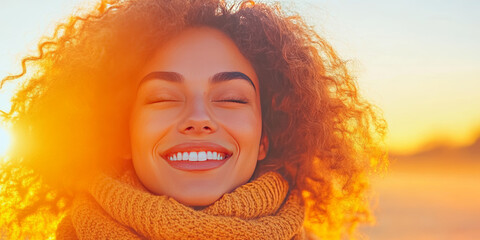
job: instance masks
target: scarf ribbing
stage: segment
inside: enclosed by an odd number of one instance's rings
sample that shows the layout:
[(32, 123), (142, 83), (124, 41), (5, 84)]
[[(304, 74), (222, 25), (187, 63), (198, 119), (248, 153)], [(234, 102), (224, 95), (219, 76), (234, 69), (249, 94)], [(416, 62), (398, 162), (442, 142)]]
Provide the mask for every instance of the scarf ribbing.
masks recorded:
[(171, 197), (151, 194), (141, 185), (134, 172), (127, 172), (122, 178), (116, 179), (105, 175), (98, 177), (88, 193), (80, 194), (75, 198), (71, 212), (61, 223), (57, 230), (57, 239), (206, 239), (304, 239), (303, 227), (304, 209), (299, 200), (297, 194), (288, 193), (288, 182), (279, 174), (275, 172), (266, 173), (251, 182), (240, 186), (230, 193), (226, 193), (217, 201), (203, 209), (197, 210), (179, 203)]

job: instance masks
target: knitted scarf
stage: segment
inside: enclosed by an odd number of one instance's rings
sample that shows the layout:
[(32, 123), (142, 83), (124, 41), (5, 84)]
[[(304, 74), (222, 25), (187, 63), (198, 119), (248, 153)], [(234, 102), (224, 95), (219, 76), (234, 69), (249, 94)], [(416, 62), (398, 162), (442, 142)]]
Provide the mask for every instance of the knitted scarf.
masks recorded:
[(233, 192), (225, 194), (214, 203), (200, 210), (196, 210), (180, 203), (171, 197), (151, 194), (141, 185), (133, 170), (118, 179), (107, 176), (99, 176), (88, 192), (75, 197), (70, 213), (62, 220), (57, 229), (57, 239), (229, 239), (305, 239), (305, 232), (302, 226), (304, 218), (304, 208), (300, 203), (297, 194), (288, 193), (288, 183), (279, 173), (273, 172), (266, 173), (254, 180), (238, 187)]

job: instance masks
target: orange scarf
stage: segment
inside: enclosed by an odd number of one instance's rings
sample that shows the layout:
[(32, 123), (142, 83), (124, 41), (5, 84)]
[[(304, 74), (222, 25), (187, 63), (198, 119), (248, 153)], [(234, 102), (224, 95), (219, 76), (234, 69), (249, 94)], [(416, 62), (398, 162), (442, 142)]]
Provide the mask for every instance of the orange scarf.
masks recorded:
[(279, 174), (275, 172), (269, 172), (246, 184), (240, 186), (232, 192), (224, 194), (219, 200), (201, 210), (196, 210), (180, 203), (171, 197), (154, 195), (149, 192), (142, 186), (134, 173), (130, 171), (118, 180), (107, 176), (102, 176), (97, 179), (88, 194), (82, 194), (76, 197), (70, 213), (60, 223), (57, 230), (57, 239), (206, 239), (305, 239), (305, 233), (303, 229), (304, 209), (296, 194), (291, 194), (287, 197), (289, 187), (287, 181)]

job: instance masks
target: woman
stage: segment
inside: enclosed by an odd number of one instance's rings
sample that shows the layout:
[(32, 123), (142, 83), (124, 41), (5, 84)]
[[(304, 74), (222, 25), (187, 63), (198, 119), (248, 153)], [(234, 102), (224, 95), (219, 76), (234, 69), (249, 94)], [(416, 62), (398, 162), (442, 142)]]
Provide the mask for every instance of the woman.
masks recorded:
[(355, 224), (370, 220), (366, 191), (369, 174), (385, 165), (386, 157), (379, 144), (384, 134), (385, 124), (370, 104), (359, 97), (355, 83), (348, 73), (344, 62), (338, 58), (332, 48), (297, 16), (288, 16), (276, 5), (256, 4), (250, 1), (232, 5), (216, 0), (180, 1), (137, 0), (133, 1), (103, 1), (85, 17), (71, 17), (69, 22), (58, 26), (53, 37), (40, 43), (38, 57), (26, 58), (21, 62), (33, 65), (35, 69), (2, 80), (29, 79), (14, 96), (12, 110), (3, 116), (11, 125), (16, 137), (15, 147), (2, 168), (2, 201), (6, 201), (2, 222), (2, 234), (17, 238), (52, 236), (54, 230), (58, 239), (164, 238), (168, 239), (187, 238), (299, 239), (319, 237), (336, 239), (347, 234), (354, 237)]

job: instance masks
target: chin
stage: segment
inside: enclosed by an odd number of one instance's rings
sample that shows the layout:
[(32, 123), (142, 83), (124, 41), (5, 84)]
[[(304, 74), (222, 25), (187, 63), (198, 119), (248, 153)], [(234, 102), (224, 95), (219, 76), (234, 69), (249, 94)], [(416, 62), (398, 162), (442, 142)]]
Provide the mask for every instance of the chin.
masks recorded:
[(223, 193), (218, 195), (201, 195), (203, 196), (196, 195), (192, 195), (173, 197), (176, 201), (177, 201), (187, 206), (194, 207), (202, 207), (210, 205), (222, 197)]

